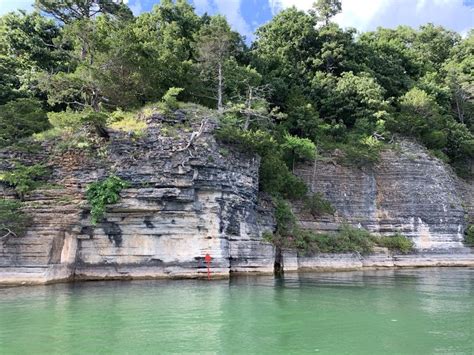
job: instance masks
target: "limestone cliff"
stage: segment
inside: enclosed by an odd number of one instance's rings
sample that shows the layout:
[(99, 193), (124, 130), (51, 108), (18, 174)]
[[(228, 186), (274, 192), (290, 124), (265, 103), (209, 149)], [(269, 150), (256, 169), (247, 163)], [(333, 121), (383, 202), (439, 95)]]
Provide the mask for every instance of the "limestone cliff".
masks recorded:
[[(27, 197), (28, 212), (35, 218), (25, 237), (10, 239), (0, 247), (0, 281), (7, 282), (8, 278), (28, 281), (64, 278), (87, 279), (139, 277), (194, 277), (206, 274), (205, 254), (209, 253), (212, 258), (212, 276), (228, 276), (229, 271), (241, 272), (250, 271), (273, 272), (273, 245), (262, 241), (262, 231), (274, 229), (271, 210), (262, 206), (269, 202), (258, 198), (258, 157), (234, 152), (218, 146), (211, 133), (216, 125), (210, 116), (200, 128), (201, 120), (188, 120), (185, 124), (167, 123), (165, 117), (154, 115), (147, 120), (148, 128), (143, 137), (135, 138), (123, 132), (110, 131), (110, 140), (101, 154), (72, 149), (57, 155), (50, 144), (43, 145), (44, 151), (37, 156), (28, 155), (29, 159), (41, 160), (46, 156), (53, 157), (48, 161), (52, 172), (50, 180), (60, 187), (55, 189), (38, 189)], [(120, 203), (109, 207), (104, 221), (95, 226), (91, 225), (84, 193), (88, 183), (107, 177), (112, 172), (130, 183), (131, 187), (122, 191)], [(187, 148), (193, 131), (197, 132), (202, 127), (202, 134)], [(12, 160), (11, 153), (4, 152), (2, 169), (8, 169), (7, 160)], [(3, 194), (11, 196), (12, 192), (4, 188)]]
[(301, 224), (307, 228), (324, 231), (337, 229), (341, 222), (346, 222), (355, 226), (361, 226), (372, 232), (384, 235), (390, 235), (397, 231), (413, 239), (418, 250), (441, 250), (463, 248), (463, 234), (469, 218), (473, 216), (474, 192), (474, 184), (458, 179), (448, 166), (432, 156), (420, 145), (407, 141), (400, 141), (396, 147), (382, 151), (378, 164), (362, 168), (342, 166), (331, 161), (317, 160), (312, 164), (300, 164), (294, 172), (303, 178), (312, 192), (321, 192), (333, 205), (337, 211), (335, 217), (328, 217), (316, 220), (305, 214), (300, 214)]
[[(49, 182), (57, 186), (53, 189), (39, 189), (27, 196), (26, 205), (34, 220), (25, 237), (11, 238), (0, 246), (0, 283), (37, 283), (69, 279), (177, 277), (198, 277), (206, 275), (205, 253), (212, 255), (211, 271), (214, 277), (226, 277), (231, 272), (273, 272), (275, 254), (273, 246), (262, 239), (262, 232), (274, 230), (271, 202), (258, 194), (258, 157), (237, 152), (219, 145), (212, 134), (216, 124), (212, 117), (201, 117), (191, 110), (185, 115), (178, 112), (176, 120), (167, 121), (165, 117), (155, 114), (147, 119), (147, 129), (142, 136), (110, 129), (109, 140), (86, 150), (75, 147), (57, 151), (57, 142), (44, 143), (36, 154), (7, 151), (0, 152), (0, 170), (10, 170), (12, 160), (33, 162), (46, 161), (51, 171)], [(419, 253), (408, 257), (380, 253), (365, 258), (355, 254), (303, 256), (291, 251), (284, 251), (285, 270), (424, 265), (474, 265), (474, 259), (461, 242), (467, 218), (473, 218), (473, 183), (459, 181), (447, 167), (414, 143), (404, 142), (399, 149), (383, 151), (379, 164), (363, 169), (344, 167), (335, 163), (318, 160), (312, 164), (302, 164), (294, 171), (307, 182), (311, 191), (322, 192), (337, 210), (336, 216), (315, 219), (302, 212), (298, 214), (300, 223), (305, 227), (320, 231), (334, 230), (343, 222), (361, 226), (379, 234), (392, 234), (397, 230), (414, 239)], [(108, 207), (104, 221), (94, 226), (90, 223), (89, 207), (84, 197), (86, 185), (114, 173), (132, 185), (121, 192), (121, 202)], [(0, 195), (9, 198), (14, 198), (13, 190), (2, 185)], [(191, 132), (202, 131), (196, 139)]]

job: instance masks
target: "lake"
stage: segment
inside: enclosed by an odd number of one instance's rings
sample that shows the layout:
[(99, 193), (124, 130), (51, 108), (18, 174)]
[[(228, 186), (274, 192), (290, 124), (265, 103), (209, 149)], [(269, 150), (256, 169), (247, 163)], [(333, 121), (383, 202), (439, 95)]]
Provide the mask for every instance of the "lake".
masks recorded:
[(234, 277), (229, 280), (174, 280), (89, 282), (29, 287), (0, 288), (0, 354), (17, 354), (166, 353), (225, 353), (230, 354), (297, 353), (346, 354), (416, 354), (447, 353), (474, 354), (474, 268), (427, 268), (423, 269), (329, 273), (311, 273), (287, 274), (280, 278), (265, 276)]

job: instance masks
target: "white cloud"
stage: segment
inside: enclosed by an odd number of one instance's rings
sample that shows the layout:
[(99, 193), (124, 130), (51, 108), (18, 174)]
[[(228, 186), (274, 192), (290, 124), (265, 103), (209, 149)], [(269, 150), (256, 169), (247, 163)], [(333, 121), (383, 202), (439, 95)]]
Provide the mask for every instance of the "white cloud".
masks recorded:
[(193, 4), (198, 14), (202, 14), (206, 12), (210, 14), (214, 14), (218, 13), (225, 16), (233, 29), (234, 30), (247, 37), (247, 39), (251, 40), (254, 38), (252, 29), (250, 25), (243, 17), (240, 9), (242, 0), (193, 0)]
[[(354, 27), (361, 31), (372, 30), (379, 26), (388, 27), (392, 28), (401, 25), (407, 25), (415, 27), (430, 22), (440, 25), (459, 32), (465, 32), (474, 26), (474, 8), (465, 6), (466, 1), (460, 0), (342, 0), (342, 13), (335, 16), (335, 21), (343, 27)], [(314, 0), (268, 0), (273, 13), (276, 13), (282, 9), (293, 6), (303, 10), (307, 10), (311, 7)]]
[(219, 13), (226, 16), (233, 29), (237, 31), (251, 40), (253, 39), (253, 32), (250, 25), (246, 21), (243, 17), (240, 10), (241, 0), (214, 0), (216, 6)]
[(269, 0), (269, 5), (271, 10), (274, 15), (277, 13), (282, 9), (294, 6), (302, 10), (309, 10), (314, 2), (316, 0)]
[(140, 15), (143, 11), (143, 7), (141, 1), (142, 0), (124, 0), (124, 3), (128, 5), (133, 14), (136, 16)]
[(211, 0), (193, 0), (193, 4), (195, 8), (197, 13), (201, 15), (205, 13), (211, 13), (213, 10), (212, 3), (211, 5)]

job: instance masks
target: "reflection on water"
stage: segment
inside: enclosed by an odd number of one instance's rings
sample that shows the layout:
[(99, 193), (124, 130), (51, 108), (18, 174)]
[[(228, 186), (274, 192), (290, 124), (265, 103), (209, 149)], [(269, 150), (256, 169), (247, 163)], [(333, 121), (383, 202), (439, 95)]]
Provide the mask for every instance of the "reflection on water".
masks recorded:
[(245, 353), (303, 353), (307, 352), (360, 354), (375, 353), (419, 354), (432, 353), (474, 353), (474, 269), (447, 268), (441, 269), (397, 270), (336, 273), (319, 273), (287, 274), (280, 278), (265, 276), (248, 276), (210, 282), (204, 281), (145, 281), (95, 282), (0, 289), (0, 353), (154, 353), (178, 352)]

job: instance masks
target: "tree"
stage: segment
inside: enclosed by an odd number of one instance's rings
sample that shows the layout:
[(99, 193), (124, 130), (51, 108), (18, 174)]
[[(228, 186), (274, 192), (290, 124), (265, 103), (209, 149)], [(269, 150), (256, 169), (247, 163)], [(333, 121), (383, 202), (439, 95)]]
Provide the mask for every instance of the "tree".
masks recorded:
[(0, 106), (0, 147), (4, 147), (15, 143), (20, 139), (29, 136), (34, 133), (42, 131), (49, 127), (48, 119), (45, 111), (43, 110), (39, 101), (35, 99), (27, 98), (21, 98)]
[(22, 237), (25, 233), (27, 228), (30, 224), (32, 220), (30, 216), (24, 213), (21, 208), (22, 206), (20, 202), (13, 200), (9, 200), (4, 198), (0, 200), (0, 240), (3, 244), (7, 243), (10, 237)]
[(452, 111), (454, 115), (460, 123), (464, 123), (470, 127), (473, 132), (474, 130), (474, 43), (474, 30), (471, 30), (468, 36), (452, 49), (450, 57), (444, 64), (441, 71), (445, 77), (445, 82), (451, 91), (452, 97)]
[(445, 61), (450, 57), (451, 51), (455, 45), (459, 42), (461, 38), (459, 34), (455, 32), (447, 30), (440, 26), (435, 26), (431, 23), (421, 26), (417, 32), (415, 40), (413, 44), (413, 49), (418, 55), (418, 56), (424, 60), (428, 70), (439, 70)]
[(342, 5), (341, 0), (317, 0), (313, 3), (312, 12), (313, 16), (319, 21), (324, 21), (325, 25), (329, 24), (330, 19), (342, 11)]
[(314, 82), (313, 87), (315, 94), (321, 97), (320, 102), (320, 115), (323, 120), (330, 122), (334, 120), (341, 121), (348, 127), (352, 128), (361, 120), (367, 121), (369, 125), (366, 129), (374, 129), (377, 121), (387, 115), (389, 110), (389, 105), (384, 99), (384, 89), (376, 82), (372, 76), (367, 73), (354, 74), (353, 72), (344, 72), (339, 78), (321, 73)]
[(310, 140), (306, 138), (302, 138), (286, 134), (285, 133), (284, 140), (282, 146), (283, 151), (286, 156), (293, 171), (294, 171), (295, 163), (298, 160), (313, 160), (316, 156), (316, 147), (314, 143)]
[(5, 54), (13, 57), (20, 61), (36, 67), (41, 70), (54, 71), (63, 70), (67, 69), (68, 63), (68, 57), (64, 50), (60, 47), (61, 29), (54, 21), (41, 16), (39, 12), (26, 13), (24, 10), (17, 13), (9, 13), (0, 18), (0, 44), (1, 51)]
[(75, 35), (81, 41), (81, 60), (85, 60), (88, 54), (90, 57), (90, 61), (93, 62), (93, 57), (91, 45), (91, 36), (93, 29), (91, 25), (98, 14), (110, 15), (118, 18), (121, 20), (129, 20), (134, 17), (131, 11), (123, 1), (103, 0), (64, 0), (60, 1), (54, 0), (35, 0), (35, 7), (39, 10), (52, 16), (65, 25), (69, 25)]
[(209, 24), (203, 26), (197, 35), (196, 40), (197, 58), (201, 71), (202, 76), (216, 82), (217, 109), (223, 112), (224, 104), (223, 99), (225, 86), (224, 77), (224, 62), (230, 58), (232, 47), (232, 32), (225, 18), (221, 16), (213, 16)]
[(440, 113), (441, 108), (437, 104), (435, 100), (424, 91), (415, 87), (402, 96), (399, 101), (400, 109), (399, 117), (395, 129), (410, 136), (420, 137), (425, 134), (431, 129), (440, 127), (441, 116)]
[(44, 100), (44, 92), (39, 92), (36, 83), (38, 73), (43, 71), (54, 72), (71, 68), (70, 59), (65, 47), (60, 44), (61, 38), (61, 30), (53, 21), (42, 16), (38, 12), (28, 13), (21, 11), (17, 13), (8, 13), (0, 18), (0, 105), (19, 97), (35, 96)]

